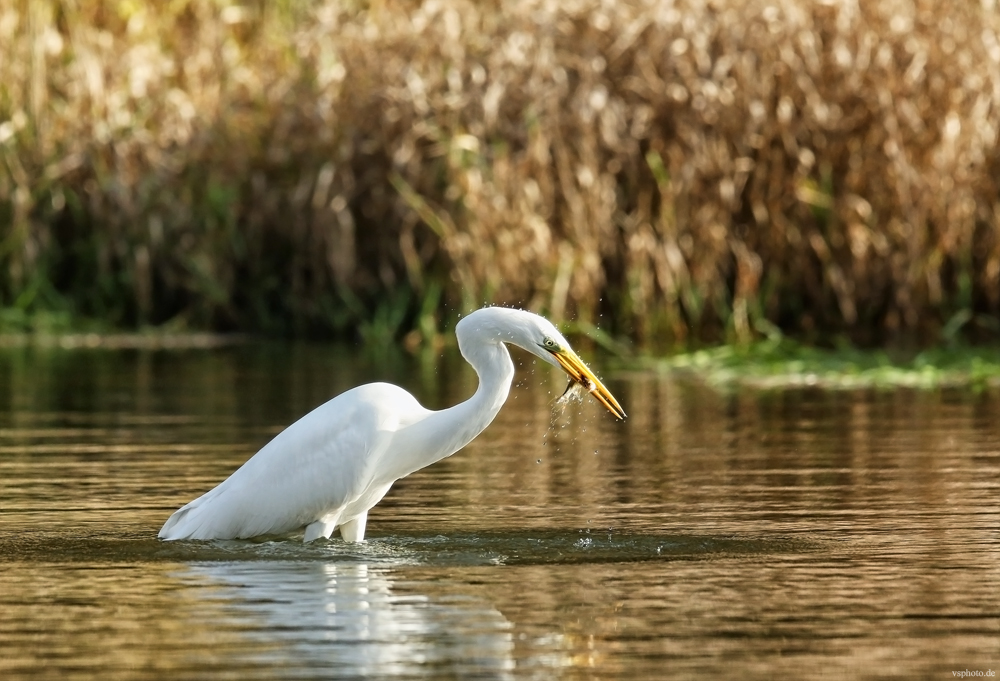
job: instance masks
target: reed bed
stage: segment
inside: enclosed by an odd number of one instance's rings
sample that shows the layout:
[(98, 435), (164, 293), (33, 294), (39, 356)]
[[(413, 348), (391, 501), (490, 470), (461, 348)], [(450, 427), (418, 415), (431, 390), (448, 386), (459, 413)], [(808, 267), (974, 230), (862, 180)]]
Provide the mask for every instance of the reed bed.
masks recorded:
[(180, 327), (319, 333), (399, 334), (411, 328), (427, 337), (460, 311), (490, 302), (518, 304), (649, 343), (672, 344), (788, 333), (816, 340), (844, 338), (864, 344), (996, 333), (1000, 304), (1000, 10), (992, 0), (943, 3), (926, 0), (819, 1), (799, 0), (579, 0), (295, 2), (0, 0), (0, 305), (14, 310), (61, 309), (127, 326), (168, 323)]

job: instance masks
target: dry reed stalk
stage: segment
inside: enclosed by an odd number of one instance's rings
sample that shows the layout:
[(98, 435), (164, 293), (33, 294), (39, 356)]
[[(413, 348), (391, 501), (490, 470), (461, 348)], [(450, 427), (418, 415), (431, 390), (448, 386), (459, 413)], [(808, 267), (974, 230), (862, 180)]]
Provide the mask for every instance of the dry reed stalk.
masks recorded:
[(882, 0), (864, 3), (787, 0), (648, 1), (556, 0), (381, 2), (365, 9), (336, 2), (251, 6), (196, 0), (170, 4), (0, 0), (0, 226), (3, 230), (0, 301), (9, 306), (31, 288), (71, 302), (82, 312), (111, 314), (128, 323), (181, 318), (200, 326), (342, 330), (401, 285), (421, 296), (444, 289), (443, 306), (466, 308), (486, 302), (516, 303), (602, 325), (647, 341), (750, 337), (773, 326), (808, 335), (843, 334), (864, 343), (912, 334), (928, 339), (968, 321), (987, 322), (1000, 316), (1000, 11), (991, 3)]

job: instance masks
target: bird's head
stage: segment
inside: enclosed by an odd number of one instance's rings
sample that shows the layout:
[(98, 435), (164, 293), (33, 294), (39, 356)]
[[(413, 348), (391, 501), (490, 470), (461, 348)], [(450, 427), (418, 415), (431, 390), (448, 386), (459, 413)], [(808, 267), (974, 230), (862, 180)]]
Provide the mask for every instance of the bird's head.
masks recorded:
[(491, 307), (474, 312), (462, 321), (479, 318), (481, 330), (506, 342), (512, 343), (537, 356), (548, 363), (560, 368), (568, 375), (571, 381), (580, 385), (620, 420), (625, 418), (625, 412), (614, 397), (572, 349), (567, 341), (551, 322), (540, 316), (530, 312), (499, 307)]
[(535, 354), (566, 372), (572, 382), (578, 383), (613, 414), (619, 419), (624, 419), (626, 414), (615, 398), (572, 349), (557, 331), (554, 335), (545, 335), (537, 345), (542, 351)]

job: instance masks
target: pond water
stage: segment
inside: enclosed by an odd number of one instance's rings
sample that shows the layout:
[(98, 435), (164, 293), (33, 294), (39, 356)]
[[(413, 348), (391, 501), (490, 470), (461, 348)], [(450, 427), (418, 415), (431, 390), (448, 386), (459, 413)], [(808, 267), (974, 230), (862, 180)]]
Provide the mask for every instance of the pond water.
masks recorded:
[(295, 537), (269, 541), (159, 542), (155, 534), (172, 511), (222, 480), (284, 426), (337, 392), (369, 380), (391, 380), (414, 392), (428, 407), (441, 408), (473, 393), (476, 378), (460, 360), (363, 355), (349, 349), (314, 346), (249, 345), (211, 350), (166, 351), (13, 349), (0, 351), (0, 679), (375, 679), (952, 678), (954, 671), (997, 672), (1000, 652), (1000, 393), (939, 392), (714, 391), (697, 383), (655, 374), (600, 371), (630, 417), (620, 424), (592, 400), (552, 410), (565, 380), (518, 353), (519, 375), (511, 399), (485, 434), (453, 457), (400, 481), (369, 517), (368, 543), (351, 546), (336, 540), (305, 545)]

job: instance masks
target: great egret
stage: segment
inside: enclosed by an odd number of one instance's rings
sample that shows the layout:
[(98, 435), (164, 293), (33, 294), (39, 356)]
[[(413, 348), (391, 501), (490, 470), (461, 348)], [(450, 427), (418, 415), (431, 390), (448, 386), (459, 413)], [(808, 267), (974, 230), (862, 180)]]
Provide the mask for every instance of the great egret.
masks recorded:
[(504, 343), (511, 343), (566, 371), (572, 381), (580, 384), (620, 420), (626, 418), (623, 409), (549, 321), (530, 312), (490, 306), (467, 315), (455, 327), (460, 351), (479, 376), (479, 387), (470, 399), (442, 411), (425, 410), (411, 394), (392, 384), (372, 383), (349, 390), (321, 405), (285, 429), (217, 487), (179, 509), (166, 522), (158, 534), (163, 540), (247, 538), (267, 534), (283, 534), (305, 526), (304, 542), (329, 537), (337, 527), (346, 542), (359, 542), (364, 538), (368, 510), (381, 500), (395, 481), (460, 450), (489, 425), (507, 398), (515, 369)]

